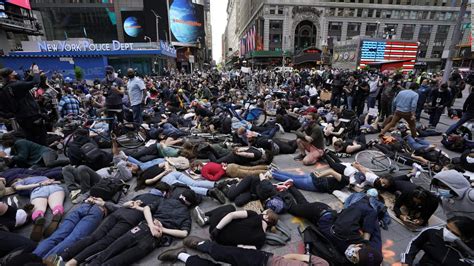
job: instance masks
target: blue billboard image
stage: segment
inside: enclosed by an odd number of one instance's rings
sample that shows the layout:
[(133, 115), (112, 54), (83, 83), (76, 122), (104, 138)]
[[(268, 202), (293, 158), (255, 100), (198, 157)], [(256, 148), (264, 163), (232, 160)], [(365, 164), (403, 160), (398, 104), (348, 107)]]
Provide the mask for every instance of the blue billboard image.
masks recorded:
[(169, 13), (169, 20), (170, 28), (172, 35), (172, 42), (181, 44), (182, 45), (190, 44), (192, 45), (197, 43), (199, 37), (203, 38), (204, 34), (203, 19), (203, 8), (201, 5), (193, 4), (191, 0), (170, 0)]
[(128, 17), (124, 22), (123, 28), (124, 28), (125, 33), (131, 37), (138, 37), (142, 31), (143, 30), (141, 25), (138, 23), (138, 19), (135, 17)]

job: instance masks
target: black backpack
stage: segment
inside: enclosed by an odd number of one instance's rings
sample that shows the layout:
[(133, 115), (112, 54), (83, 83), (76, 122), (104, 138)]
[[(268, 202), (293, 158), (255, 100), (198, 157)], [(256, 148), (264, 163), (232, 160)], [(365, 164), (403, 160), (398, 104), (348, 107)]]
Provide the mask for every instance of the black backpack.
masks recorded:
[(313, 225), (308, 225), (300, 234), (302, 235), (305, 246), (309, 247), (310, 253), (317, 256), (322, 258), (327, 261), (330, 265), (335, 266), (346, 266), (353, 265), (346, 259), (345, 255), (338, 251), (332, 242), (328, 239), (320, 232), (318, 228)]
[(112, 201), (116, 203), (118, 202), (121, 196), (123, 190), (129, 187), (129, 185), (120, 180), (109, 178), (103, 178), (97, 183), (91, 187), (90, 192), (90, 196), (102, 198), (105, 201)]

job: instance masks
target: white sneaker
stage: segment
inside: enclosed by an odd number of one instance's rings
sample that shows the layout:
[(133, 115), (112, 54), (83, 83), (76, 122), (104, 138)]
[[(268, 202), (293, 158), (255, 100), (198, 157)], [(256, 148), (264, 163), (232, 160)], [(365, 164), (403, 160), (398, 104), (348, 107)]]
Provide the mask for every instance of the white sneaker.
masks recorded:
[(283, 133), (284, 135), (285, 131), (282, 125), (278, 123), (275, 123), (275, 125), (279, 127), (279, 131), (282, 135)]

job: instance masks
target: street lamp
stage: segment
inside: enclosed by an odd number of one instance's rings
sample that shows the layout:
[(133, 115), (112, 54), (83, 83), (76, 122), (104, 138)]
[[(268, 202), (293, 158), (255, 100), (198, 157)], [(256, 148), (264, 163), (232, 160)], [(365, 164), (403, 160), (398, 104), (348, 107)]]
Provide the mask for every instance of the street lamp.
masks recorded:
[(377, 25), (376, 27), (375, 38), (378, 38), (379, 34), (380, 21), (376, 21)]
[(144, 40), (146, 41), (147, 39), (151, 45), (151, 41), (152, 41), (150, 37), (146, 36), (144, 36)]
[(157, 45), (160, 46), (159, 39), (159, 19), (161, 19), (161, 18), (152, 8), (151, 10), (155, 17), (156, 27), (156, 31)]

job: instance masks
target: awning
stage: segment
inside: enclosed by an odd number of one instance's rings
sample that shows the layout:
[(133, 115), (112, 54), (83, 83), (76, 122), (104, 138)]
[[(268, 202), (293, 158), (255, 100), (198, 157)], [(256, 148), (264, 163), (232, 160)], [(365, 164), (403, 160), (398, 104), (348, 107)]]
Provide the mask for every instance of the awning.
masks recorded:
[(316, 61), (320, 61), (321, 59), (321, 53), (303, 53), (293, 58), (293, 63), (296, 65), (312, 62), (310, 63), (316, 63)]

